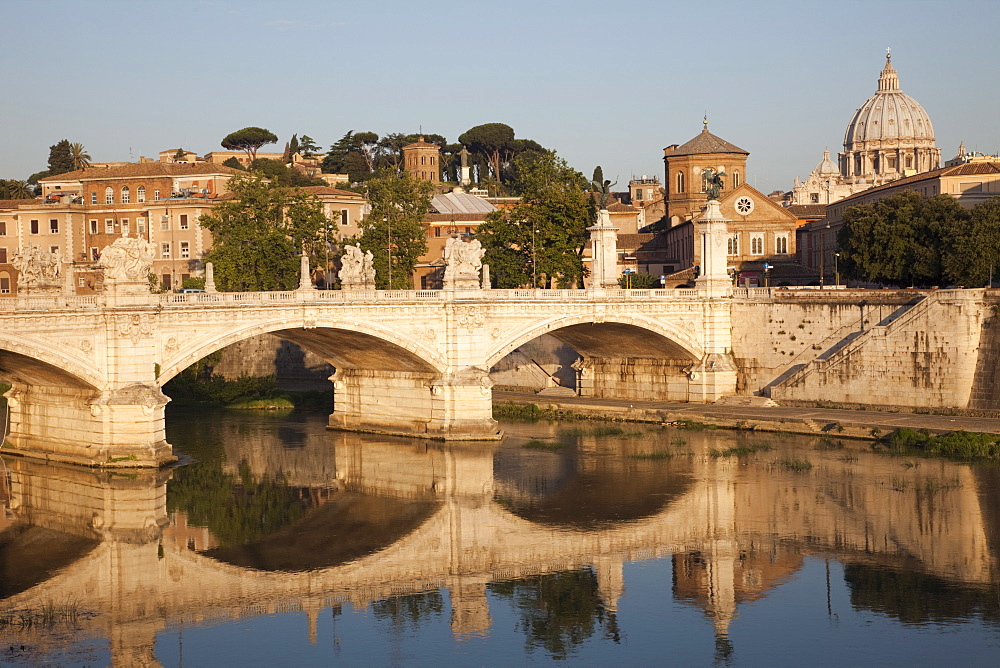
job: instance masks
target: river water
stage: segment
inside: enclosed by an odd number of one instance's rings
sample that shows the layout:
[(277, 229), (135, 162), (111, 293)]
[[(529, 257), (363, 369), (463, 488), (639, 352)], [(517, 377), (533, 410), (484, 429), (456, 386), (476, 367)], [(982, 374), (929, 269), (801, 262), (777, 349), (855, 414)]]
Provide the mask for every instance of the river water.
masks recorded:
[(594, 422), (507, 422), (502, 443), (452, 445), (327, 431), (321, 414), (274, 415), (169, 411), (168, 436), (183, 465), (160, 472), (109, 473), (6, 457), (0, 493), (0, 665), (163, 666), (384, 665), (503, 665), (563, 661), (574, 664), (795, 665), (1000, 663), (1000, 469), (875, 453), (867, 443), (793, 436)]

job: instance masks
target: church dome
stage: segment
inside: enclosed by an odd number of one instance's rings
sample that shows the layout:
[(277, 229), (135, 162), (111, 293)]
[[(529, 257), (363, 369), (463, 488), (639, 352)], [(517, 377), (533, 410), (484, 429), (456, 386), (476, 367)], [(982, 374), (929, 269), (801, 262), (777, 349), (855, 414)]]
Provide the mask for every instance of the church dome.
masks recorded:
[(920, 104), (900, 90), (897, 72), (891, 65), (891, 56), (887, 55), (886, 64), (880, 75), (877, 92), (856, 111), (847, 128), (844, 141), (845, 149), (866, 142), (871, 142), (908, 140), (918, 143), (934, 143), (934, 132), (929, 116)]
[(838, 165), (830, 159), (830, 154), (828, 150), (824, 150), (823, 158), (813, 171), (812, 174), (821, 177), (832, 175), (838, 175), (839, 177), (840, 171)]

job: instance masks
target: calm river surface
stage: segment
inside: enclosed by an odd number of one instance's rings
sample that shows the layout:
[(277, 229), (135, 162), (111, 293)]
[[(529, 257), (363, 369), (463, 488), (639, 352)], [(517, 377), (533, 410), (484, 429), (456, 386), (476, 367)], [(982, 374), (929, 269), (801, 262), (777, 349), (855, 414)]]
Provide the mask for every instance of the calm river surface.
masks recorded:
[(0, 503), (0, 664), (101, 666), (506, 665), (527, 663), (737, 665), (1000, 664), (1000, 469), (879, 454), (863, 443), (814, 438), (589, 422), (506, 422), (503, 443), (448, 445), (326, 431), (325, 416), (183, 412), (168, 412), (168, 435), (184, 465), (160, 472), (108, 473), (5, 457)]

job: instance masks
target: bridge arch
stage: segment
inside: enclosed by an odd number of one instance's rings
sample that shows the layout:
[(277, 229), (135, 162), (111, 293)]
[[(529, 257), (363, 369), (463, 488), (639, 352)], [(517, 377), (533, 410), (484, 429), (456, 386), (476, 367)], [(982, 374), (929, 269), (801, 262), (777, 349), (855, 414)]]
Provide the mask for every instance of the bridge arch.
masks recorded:
[(20, 336), (4, 335), (0, 340), (0, 379), (4, 378), (30, 385), (67, 386), (82, 389), (99, 390), (105, 382), (102, 374), (92, 365), (84, 363), (66, 354), (65, 347), (58, 348), (54, 346), (43, 345)]
[[(373, 323), (360, 320), (347, 323), (341, 320), (309, 316), (297, 322), (284, 318), (267, 322), (257, 322), (222, 331), (214, 330), (163, 360), (158, 379), (161, 386), (193, 363), (215, 352), (240, 341), (263, 334), (275, 334), (317, 354), (338, 368), (356, 368), (391, 371), (408, 371), (417, 373), (438, 374), (445, 372), (446, 363), (440, 352), (419, 341), (401, 335), (398, 331)], [(171, 345), (168, 340), (165, 350)]]
[(703, 349), (694, 333), (671, 322), (635, 315), (609, 315), (601, 322), (595, 322), (592, 314), (582, 314), (574, 316), (557, 317), (536, 323), (516, 333), (491, 350), (487, 356), (487, 367), (493, 367), (504, 357), (528, 342), (546, 333), (565, 343), (584, 355), (600, 357), (611, 356), (622, 356), (623, 348), (635, 352), (630, 356), (699, 360), (703, 355)]

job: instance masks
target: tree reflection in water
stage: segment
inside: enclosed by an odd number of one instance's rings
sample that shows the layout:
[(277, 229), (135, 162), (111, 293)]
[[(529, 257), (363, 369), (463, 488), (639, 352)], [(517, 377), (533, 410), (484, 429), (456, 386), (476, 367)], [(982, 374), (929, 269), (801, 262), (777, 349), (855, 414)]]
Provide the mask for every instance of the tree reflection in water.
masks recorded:
[(444, 599), (439, 591), (429, 591), (386, 599), (374, 602), (372, 606), (373, 615), (378, 619), (391, 621), (395, 628), (402, 628), (408, 625), (415, 631), (422, 621), (439, 616), (444, 612)]
[(598, 582), (595, 574), (590, 568), (539, 575), (489, 584), (490, 592), (513, 603), (520, 617), (519, 626), (525, 635), (525, 644), (529, 651), (541, 647), (556, 659), (565, 659), (593, 635), (599, 626), (604, 626), (606, 636), (617, 643), (620, 639), (615, 616), (606, 609), (598, 592)]
[(237, 475), (224, 472), (221, 461), (216, 460), (199, 465), (179, 468), (168, 488), (167, 502), (168, 512), (185, 511), (190, 524), (207, 527), (222, 546), (235, 546), (257, 541), (300, 518), (307, 511), (308, 503), (281, 477), (255, 476), (245, 461), (240, 463)]
[(851, 602), (854, 607), (888, 615), (908, 624), (942, 623), (978, 618), (991, 625), (1000, 626), (1000, 586), (995, 582), (988, 586), (980, 586), (950, 582), (938, 577), (916, 571), (906, 571), (875, 565), (854, 563), (844, 565), (844, 577), (850, 591)]

